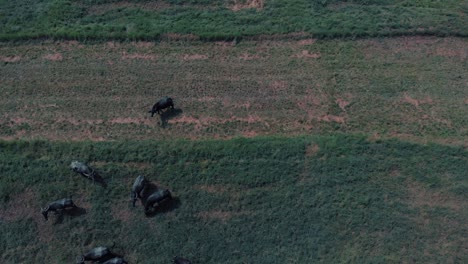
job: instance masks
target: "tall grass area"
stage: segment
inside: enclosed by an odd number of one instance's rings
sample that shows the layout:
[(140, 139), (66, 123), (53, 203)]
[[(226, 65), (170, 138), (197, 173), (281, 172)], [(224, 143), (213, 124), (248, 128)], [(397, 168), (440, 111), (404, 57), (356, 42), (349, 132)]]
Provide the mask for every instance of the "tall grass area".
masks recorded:
[(168, 34), (192, 34), (204, 40), (230, 39), (263, 35), (294, 33), (310, 34), (318, 38), (384, 36), (424, 34), (422, 35), (467, 36), (466, 24), (468, 24), (466, 16), (468, 5), (466, 1), (460, 0), (441, 1), (435, 0), (422, 0), (418, 1), (398, 0), (385, 1), (379, 0), (360, 0), (348, 1), (326, 0), (257, 0), (220, 0), (216, 1), (196, 0), (174, 0), (156, 1), (136, 0), (128, 1), (104, 0), (100, 1), (82, 0), (78, 1), (58, 0), (21, 0), (15, 1), (1, 0), (0, 7), (0, 40), (16, 40), (38, 38), (79, 39), (134, 39), (157, 40), (163, 38)]
[[(250, 139), (241, 138), (224, 141), (137, 141), (94, 142), (0, 141), (0, 257), (4, 263), (69, 263), (84, 250), (95, 246), (116, 244), (114, 250), (123, 255), (132, 263), (169, 263), (173, 255), (182, 255), (197, 263), (337, 263), (342, 262), (375, 263), (418, 262), (422, 263), (467, 262), (467, 207), (468, 182), (466, 176), (468, 169), (467, 151), (461, 147), (411, 144), (396, 140), (368, 141), (365, 137), (338, 134), (329, 136), (292, 138), (270, 137)], [(141, 205), (131, 209), (129, 198), (130, 186), (139, 173), (161, 186), (170, 189), (179, 202), (174, 208), (151, 218), (144, 216)], [(77, 216), (50, 216), (49, 223), (44, 221), (38, 210), (48, 202), (70, 195), (87, 213)], [(95, 167), (109, 184), (106, 189), (72, 173), (67, 167), (72, 159), (80, 159)]]

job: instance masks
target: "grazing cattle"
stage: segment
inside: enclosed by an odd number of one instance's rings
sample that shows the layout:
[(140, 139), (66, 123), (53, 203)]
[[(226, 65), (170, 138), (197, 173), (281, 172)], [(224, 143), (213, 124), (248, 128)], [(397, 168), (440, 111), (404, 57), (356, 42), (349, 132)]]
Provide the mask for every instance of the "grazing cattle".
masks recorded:
[(123, 258), (119, 257), (115, 257), (113, 258), (108, 260), (103, 263), (104, 264), (128, 264), (128, 262), (126, 262)]
[(141, 175), (137, 177), (132, 187), (131, 197), (132, 199), (132, 203), (133, 207), (135, 207), (135, 203), (138, 198), (142, 199), (141, 198), (141, 193), (145, 187), (146, 183), (146, 180), (143, 175), (142, 177)]
[(191, 261), (187, 259), (179, 257), (174, 257), (173, 259), (173, 263), (176, 264), (191, 264)]
[(41, 208), (41, 212), (47, 222), (48, 219), (48, 212), (51, 211), (57, 212), (57, 210), (63, 210), (69, 208), (73, 208), (77, 207), (70, 198), (65, 198), (60, 200), (58, 200), (50, 203), (45, 207), (47, 208)]
[(86, 260), (87, 261), (97, 261), (101, 262), (113, 257), (116, 256), (112, 254), (109, 248), (101, 246), (102, 247), (97, 247), (90, 250), (82, 256), (78, 256), (76, 259), (76, 263), (79, 264), (84, 264)]
[(154, 113), (156, 113), (160, 114), (160, 111), (167, 108), (172, 107), (170, 108), (174, 109), (174, 105), (173, 100), (172, 98), (166, 96), (155, 103), (151, 110), (148, 112), (151, 113), (151, 117), (153, 117)]
[(70, 167), (73, 171), (82, 175), (83, 176), (93, 180), (94, 183), (96, 175), (96, 174), (94, 170), (84, 163), (77, 161), (72, 161)]
[(158, 205), (163, 201), (167, 199), (172, 199), (172, 196), (169, 190), (165, 189), (166, 190), (157, 190), (150, 195), (149, 196), (146, 200), (145, 207), (145, 213), (148, 213), (150, 208), (152, 208), (156, 205), (154, 204)]

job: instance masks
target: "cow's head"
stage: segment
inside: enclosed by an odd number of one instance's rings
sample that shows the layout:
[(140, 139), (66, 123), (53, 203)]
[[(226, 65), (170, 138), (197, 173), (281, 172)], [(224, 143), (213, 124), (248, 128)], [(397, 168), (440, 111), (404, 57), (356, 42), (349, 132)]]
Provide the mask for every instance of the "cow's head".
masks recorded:
[(85, 263), (85, 259), (84, 256), (77, 256), (76, 259), (76, 264), (84, 264)]
[(41, 208), (41, 213), (44, 217), (47, 222), (48, 220), (48, 212), (49, 208), (48, 206), (45, 208)]

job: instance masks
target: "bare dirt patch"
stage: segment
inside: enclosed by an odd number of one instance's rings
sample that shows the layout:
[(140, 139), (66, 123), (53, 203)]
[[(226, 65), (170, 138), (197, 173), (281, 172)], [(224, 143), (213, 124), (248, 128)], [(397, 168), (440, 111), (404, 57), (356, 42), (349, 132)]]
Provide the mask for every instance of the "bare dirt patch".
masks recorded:
[(243, 9), (247, 9), (251, 8), (254, 9), (261, 10), (264, 8), (264, 4), (265, 0), (233, 0), (233, 3), (228, 7), (233, 11), (239, 11)]
[(35, 203), (37, 199), (37, 194), (28, 188), (14, 196), (11, 199), (4, 210), (0, 209), (0, 215), (2, 215), (2, 218), (8, 222), (11, 222), (26, 218), (35, 218), (39, 215), (42, 217), (40, 214), (40, 208), (37, 207)]
[(125, 118), (114, 118), (108, 121), (108, 123), (113, 124), (138, 124), (151, 125), (155, 123), (149, 119), (145, 118), (132, 118), (129, 117)]
[(318, 145), (316, 144), (309, 144), (308, 146), (307, 144), (305, 156), (307, 157), (311, 157), (316, 155), (320, 149)]
[(249, 124), (258, 123), (262, 123), (267, 126), (269, 126), (267, 122), (260, 117), (252, 115), (248, 115), (247, 117), (235, 117), (235, 116), (228, 118), (221, 118), (207, 117), (197, 118), (190, 116), (181, 116), (181, 117), (169, 120), (169, 123), (175, 124), (178, 123), (195, 124), (195, 129), (200, 129), (201, 127), (206, 126), (212, 124), (225, 124), (229, 122), (244, 122)]
[(53, 227), (50, 220), (46, 222), (40, 212), (41, 205), (36, 205), (37, 198), (37, 194), (32, 190), (28, 188), (22, 192), (11, 198), (5, 209), (0, 209), (0, 214), (1, 218), (7, 222), (13, 222), (17, 221), (21, 219), (33, 219), (37, 223), (38, 227), (38, 237), (39, 241), (44, 242), (48, 242), (52, 241), (54, 232), (53, 231)]
[(407, 94), (405, 92), (404, 97), (402, 100), (403, 102), (408, 103), (416, 107), (417, 108), (419, 108), (420, 105), (425, 104), (433, 104), (433, 100), (428, 96), (427, 96), (423, 99), (415, 99), (411, 97)]
[(20, 117), (13, 117), (11, 118), (10, 119), (10, 123), (13, 124), (17, 125), (24, 124), (31, 124), (34, 122), (31, 120), (26, 118)]
[(270, 83), (270, 89), (277, 92), (279, 91), (283, 91), (287, 89), (288, 87), (288, 83), (286, 81), (280, 80), (276, 80)]
[(313, 105), (316, 106), (320, 105), (322, 101), (321, 98), (313, 94), (308, 94), (303, 96), (302, 96), (300, 100), (298, 100), (296, 104), (297, 104), (299, 108), (303, 110), (307, 110), (309, 107), (309, 105)]
[(42, 57), (43, 59), (51, 61), (62, 61), (63, 59), (63, 57), (61, 53), (55, 53), (53, 54), (47, 54)]
[(227, 190), (226, 186), (222, 185), (199, 185), (201, 186), (197, 186), (196, 188), (207, 192), (210, 193), (218, 194), (222, 193), (226, 193), (227, 191)]
[(59, 117), (54, 121), (57, 123), (67, 123), (71, 124), (75, 126), (86, 124), (91, 125), (96, 125), (103, 124), (104, 122), (104, 120), (100, 119), (81, 119), (69, 118)]
[(341, 123), (345, 123), (345, 121), (344, 117), (332, 115), (327, 115), (317, 118), (319, 121), (332, 122)]
[(446, 47), (440, 47), (435, 50), (435, 55), (446, 57), (449, 57), (460, 58), (461, 61), (463, 61), (467, 59), (468, 50), (466, 47), (454, 48), (451, 49)]
[(236, 45), (235, 41), (217, 41), (213, 43), (216, 44), (214, 45), (224, 48), (234, 47)]
[(204, 60), (208, 59), (208, 56), (203, 54), (186, 54), (184, 55), (183, 56), (183, 60)]
[(6, 56), (0, 56), (0, 61), (7, 62), (11, 63), (20, 61), (21, 59), (21, 57), (16, 55), (14, 56), (10, 56), (4, 57)]
[(161, 35), (161, 39), (167, 41), (195, 41), (200, 40), (200, 37), (196, 35), (192, 34), (188, 34), (172, 33), (166, 33)]
[(155, 43), (154, 42), (140, 41), (134, 41), (136, 42), (132, 42), (132, 45), (138, 48), (151, 48), (155, 46)]
[[(107, 139), (102, 136), (99, 136), (98, 134), (93, 131), (89, 129), (83, 129), (78, 133), (74, 133), (72, 137), (71, 135), (71, 138), (67, 138), (67, 139), (71, 139), (73, 141), (82, 141), (83, 139), (88, 140), (100, 142), (98, 141), (104, 141)], [(47, 137), (50, 138), (54, 139), (54, 137)]]
[(113, 217), (125, 223), (126, 223), (130, 222), (133, 217), (135, 217), (134, 213), (135, 213), (136, 210), (132, 210), (129, 208), (130, 200), (126, 201), (120, 201), (114, 204), (111, 209)]
[(208, 96), (205, 96), (195, 99), (200, 102), (213, 102), (217, 100), (217, 98), (216, 97)]
[(434, 117), (434, 116), (428, 114), (424, 114), (422, 117), (422, 119), (426, 119), (434, 122), (446, 125), (446, 126), (451, 128), (452, 126), (452, 121), (446, 119)]
[(144, 54), (136, 53), (128, 54), (125, 52), (122, 53), (122, 59), (124, 60), (126, 60), (131, 59), (129, 60), (135, 59), (150, 60), (154, 60), (158, 57), (152, 54)]
[(420, 184), (416, 182), (410, 182), (407, 184), (408, 194), (407, 201), (411, 206), (416, 207), (421, 207), (425, 206), (434, 207), (444, 207), (459, 211), (464, 207), (466, 208), (467, 203), (450, 195), (446, 194), (433, 190), (424, 187)]
[(307, 50), (303, 50), (299, 53), (294, 55), (292, 55), (292, 57), (301, 58), (312, 58), (316, 59), (321, 57), (320, 53), (309, 53), (311, 52)]
[(244, 53), (240, 56), (239, 57), (240, 59), (245, 60), (251, 60), (260, 59), (261, 57), (259, 55), (253, 54)]
[(337, 98), (339, 99), (335, 99), (337, 100), (335, 101), (341, 109), (345, 112), (346, 112), (346, 108), (349, 104), (350, 106), (350, 102), (340, 98)]
[(316, 41), (316, 39), (306, 39), (298, 41), (298, 45), (302, 46), (307, 45), (311, 45), (315, 43)]
[(381, 133), (380, 135), (378, 132), (376, 132), (372, 133), (372, 134), (368, 136), (368, 141), (374, 143), (377, 141), (382, 139)]
[(251, 130), (247, 131), (242, 131), (242, 136), (249, 138), (256, 137), (259, 133), (255, 131)]

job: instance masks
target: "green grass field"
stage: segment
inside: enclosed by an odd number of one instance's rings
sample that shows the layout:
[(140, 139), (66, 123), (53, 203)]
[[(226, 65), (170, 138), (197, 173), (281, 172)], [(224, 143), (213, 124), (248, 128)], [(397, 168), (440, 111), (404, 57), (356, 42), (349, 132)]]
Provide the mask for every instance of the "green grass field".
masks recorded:
[(319, 38), (415, 35), (467, 36), (466, 25), (468, 21), (466, 14), (468, 7), (467, 2), (462, 0), (449, 0), (445, 1), (427, 0), (410, 1), (406, 0), (358, 0), (348, 1), (326, 0), (220, 0), (216, 1), (200, 0), (171, 0), (157, 1), (135, 0), (126, 1), (106, 0), (80, 0), (76, 1), (56, 0), (21, 0), (15, 1), (1, 0), (0, 5), (0, 40), (19, 40), (39, 38), (78, 39), (132, 39), (159, 40), (169, 38), (179, 38), (194, 37), (206, 40), (221, 40), (277, 34), (301, 33), (297, 36), (310, 35)]
[[(216, 0), (72, 0), (0, 0), (0, 263), (74, 263), (76, 257), (94, 247), (116, 245), (112, 250), (131, 263), (171, 263), (173, 256), (182, 256), (199, 264), (244, 263), (468, 263), (468, 60), (467, 1), (459, 0)], [(159, 186), (170, 189), (175, 199), (154, 216), (145, 216), (141, 204), (131, 208), (130, 191), (134, 180), (140, 174)], [(47, 223), (39, 211), (50, 202), (71, 196), (80, 209), (61, 215), (50, 214)], [(96, 169), (108, 185), (104, 188), (69, 170), (71, 160), (82, 160)], [(148, 112), (157, 99), (167, 95), (174, 98), (176, 109), (152, 118)]]
[[(181, 255), (200, 263), (309, 263), (320, 262), (391, 263), (412, 262), (435, 263), (465, 263), (467, 259), (467, 152), (464, 148), (435, 145), (424, 146), (393, 140), (368, 141), (366, 137), (337, 134), (328, 136), (291, 138), (265, 137), (249, 139), (194, 141), (84, 142), (19, 141), (2, 142), (0, 150), (1, 185), (0, 252), (4, 263), (70, 263), (82, 251), (94, 246), (116, 244), (115, 251), (124, 255), (132, 263), (169, 263), (173, 255)], [(139, 174), (143, 174), (158, 185), (170, 188), (179, 201), (175, 207), (152, 218), (145, 217), (141, 205), (131, 209), (129, 195), (132, 180)], [(87, 213), (76, 216), (65, 215), (61, 218), (52, 214), (46, 223), (38, 209), (49, 201), (71, 195)], [(96, 168), (109, 185), (103, 188), (70, 171), (67, 166), (72, 159), (83, 159)]]

